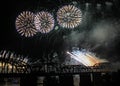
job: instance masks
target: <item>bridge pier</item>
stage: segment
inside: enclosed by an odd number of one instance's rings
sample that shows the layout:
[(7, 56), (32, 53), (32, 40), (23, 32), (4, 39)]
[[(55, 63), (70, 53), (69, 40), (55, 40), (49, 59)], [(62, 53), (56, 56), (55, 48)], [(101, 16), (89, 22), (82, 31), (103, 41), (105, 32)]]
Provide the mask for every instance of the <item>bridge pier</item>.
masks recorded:
[[(85, 73), (73, 74), (67, 74), (51, 75), (52, 74), (48, 75), (44, 75), (40, 76), (42, 75), (26, 74), (0, 74), (0, 86), (4, 86), (1, 84), (4, 84), (4, 81), (6, 84), (6, 80), (4, 80), (10, 78), (18, 81), (18, 84), (20, 84), (20, 86), (30, 86), (28, 85), (35, 86), (117, 86), (115, 85), (119, 84), (120, 79), (119, 76), (120, 73), (113, 73), (97, 72), (86, 72), (88, 73), (83, 72)], [(12, 80), (11, 83), (13, 83)]]
[(37, 86), (37, 77), (32, 75), (24, 75), (26, 76), (21, 76), (20, 79), (20, 86), (30, 86), (28, 85), (33, 86)]

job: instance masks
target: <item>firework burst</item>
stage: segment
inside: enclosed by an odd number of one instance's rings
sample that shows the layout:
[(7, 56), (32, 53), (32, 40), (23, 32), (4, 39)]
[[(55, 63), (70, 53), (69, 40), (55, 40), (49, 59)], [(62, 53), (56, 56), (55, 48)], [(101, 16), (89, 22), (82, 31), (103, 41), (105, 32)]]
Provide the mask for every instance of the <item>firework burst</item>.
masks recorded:
[(79, 9), (76, 7), (72, 5), (66, 5), (64, 6), (58, 10), (57, 15), (57, 20), (59, 25), (64, 28), (74, 28), (78, 26), (81, 22), (82, 17), (82, 13), (81, 13), (80, 9)]
[(21, 36), (29, 37), (34, 36), (37, 32), (37, 31), (34, 24), (34, 14), (32, 12), (28, 11), (23, 11), (16, 19), (16, 23), (15, 21), (17, 31), (20, 35), (21, 33)]
[(35, 26), (38, 31), (42, 33), (49, 33), (54, 27), (54, 20), (53, 16), (48, 12), (42, 11), (38, 13), (37, 13), (34, 20)]

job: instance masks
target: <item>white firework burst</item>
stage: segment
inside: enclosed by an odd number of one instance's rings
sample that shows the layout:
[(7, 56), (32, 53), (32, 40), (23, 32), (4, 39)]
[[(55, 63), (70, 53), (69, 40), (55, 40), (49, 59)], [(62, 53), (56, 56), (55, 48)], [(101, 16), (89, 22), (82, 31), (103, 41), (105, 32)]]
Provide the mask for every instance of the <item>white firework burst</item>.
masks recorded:
[(64, 6), (58, 10), (57, 15), (57, 20), (59, 25), (64, 28), (74, 28), (78, 26), (79, 25), (80, 25), (82, 18), (82, 12), (80, 11), (81, 10), (76, 7), (72, 5), (66, 5)]
[(53, 31), (54, 25), (54, 18), (53, 17), (49, 12), (41, 11), (42, 12), (38, 12), (35, 17), (34, 21), (36, 29), (40, 32), (43, 33), (49, 33), (52, 29)]
[(34, 36), (37, 32), (37, 31), (34, 24), (34, 13), (33, 13), (29, 11), (23, 11), (16, 19), (15, 23), (16, 25), (17, 32), (22, 36), (29, 37)]

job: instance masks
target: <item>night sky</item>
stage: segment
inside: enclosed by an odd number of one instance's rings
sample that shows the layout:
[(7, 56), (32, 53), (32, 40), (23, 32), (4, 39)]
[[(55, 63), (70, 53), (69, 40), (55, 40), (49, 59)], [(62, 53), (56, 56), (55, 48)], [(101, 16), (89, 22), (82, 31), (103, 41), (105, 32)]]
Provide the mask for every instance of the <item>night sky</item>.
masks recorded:
[[(81, 49), (89, 49), (90, 51), (95, 53), (102, 58), (105, 58), (111, 61), (116, 62), (120, 62), (120, 10), (118, 5), (119, 4), (114, 2), (114, 3), (111, 9), (108, 8), (108, 10), (103, 9), (100, 11), (95, 10), (94, 8), (90, 8), (86, 10), (84, 0), (81, 0), (84, 2), (81, 2), (78, 0), (77, 4), (72, 2), (74, 1), (72, 0), (15, 0), (11, 0), (2, 4), (6, 5), (2, 7), (3, 10), (1, 18), (4, 20), (1, 24), (0, 33), (1, 44), (0, 45), (0, 50), (9, 50), (16, 53), (20, 54), (27, 55), (33, 58), (37, 57), (41, 57), (45, 54), (47, 54), (51, 52), (57, 52), (61, 54), (65, 51), (75, 46), (79, 47)], [(56, 19), (56, 13), (59, 8), (64, 5), (71, 3), (69, 4), (74, 4), (79, 7), (80, 7), (83, 13), (84, 18), (82, 24), (74, 30), (65, 29), (60, 27), (59, 26), (56, 21), (55, 26), (59, 30), (54, 30), (47, 34), (43, 34), (39, 33), (33, 37), (27, 38), (20, 36), (21, 35), (17, 33), (15, 26), (15, 22), (16, 18), (21, 12), (26, 11), (31, 11), (35, 13), (40, 11), (43, 10), (48, 11), (53, 14)]]

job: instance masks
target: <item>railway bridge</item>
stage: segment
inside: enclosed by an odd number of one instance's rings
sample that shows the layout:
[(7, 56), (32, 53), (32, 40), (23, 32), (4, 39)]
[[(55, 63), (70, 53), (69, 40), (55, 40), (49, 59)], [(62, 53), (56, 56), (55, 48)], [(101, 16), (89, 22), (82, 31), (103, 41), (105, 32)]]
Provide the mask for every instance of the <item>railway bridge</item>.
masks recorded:
[[(75, 75), (79, 75), (81, 83), (82, 83), (82, 79), (89, 80), (89, 84), (93, 81), (93, 77), (95, 77), (97, 75), (101, 76), (102, 73), (109, 73), (111, 71), (110, 68), (110, 64), (108, 63), (95, 64), (94, 66), (75, 65), (65, 65), (57, 63), (53, 63), (51, 62), (49, 63), (39, 62), (39, 58), (37, 62), (33, 62), (29, 61), (28, 57), (24, 57), (20, 55), (13, 54), (12, 52), (5, 51), (1, 51), (0, 54), (0, 77), (20, 77), (20, 86), (26, 86), (26, 85), (31, 83), (33, 86), (37, 86), (36, 82), (38, 81), (38, 77), (42, 77), (47, 78), (46, 80), (51, 77), (58, 77), (61, 82), (65, 82), (60, 80), (69, 80), (69, 79), (73, 80), (73, 76)], [(64, 83), (60, 86), (64, 86), (65, 85)], [(70, 78), (65, 78), (65, 77), (69, 77)], [(49, 82), (49, 84), (47, 86), (51, 84)], [(48, 82), (49, 81), (45, 82), (48, 83)], [(72, 86), (74, 85), (69, 85)], [(69, 81), (68, 83), (70, 83)]]

